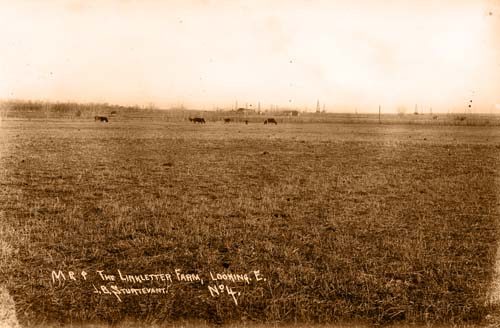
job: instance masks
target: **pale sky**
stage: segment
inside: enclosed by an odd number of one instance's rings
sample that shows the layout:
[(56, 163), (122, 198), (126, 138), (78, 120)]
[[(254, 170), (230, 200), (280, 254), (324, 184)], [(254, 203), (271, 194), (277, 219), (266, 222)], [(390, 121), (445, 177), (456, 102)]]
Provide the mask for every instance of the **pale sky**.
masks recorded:
[(21, 99), (88, 102), (105, 102), (129, 105), (153, 103), (162, 108), (183, 104), (189, 108), (230, 107), (237, 101), (240, 106), (261, 103), (264, 109), (271, 104), (293, 108), (314, 110), (318, 99), (329, 111), (377, 110), (379, 104), (387, 108), (407, 107), (412, 113), (414, 105), (444, 112), (451, 108), (465, 108), (471, 98), (476, 111), (500, 110), (500, 0), (240, 0), (211, 0), (135, 1), (103, 0), (99, 1), (25, 0), (14, 1), (0, 0), (0, 99)]

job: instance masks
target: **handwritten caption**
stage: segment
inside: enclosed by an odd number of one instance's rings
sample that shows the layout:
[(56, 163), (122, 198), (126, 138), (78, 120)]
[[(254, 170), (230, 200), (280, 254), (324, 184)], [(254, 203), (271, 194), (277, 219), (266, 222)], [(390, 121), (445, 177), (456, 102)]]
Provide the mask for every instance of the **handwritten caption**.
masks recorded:
[(231, 272), (214, 273), (210, 271), (206, 273), (185, 273), (180, 269), (176, 269), (172, 272), (131, 274), (123, 272), (119, 269), (115, 271), (96, 270), (92, 271), (79, 270), (75, 271), (52, 270), (50, 275), (52, 284), (55, 288), (60, 288), (69, 283), (73, 283), (88, 282), (94, 294), (106, 296), (114, 296), (118, 302), (122, 302), (124, 296), (158, 295), (167, 294), (171, 294), (173, 286), (183, 283), (192, 284), (196, 284), (207, 287), (208, 294), (214, 298), (220, 297), (226, 295), (232, 298), (235, 304), (238, 305), (238, 299), (243, 295), (240, 290), (242, 286), (256, 284), (268, 281), (259, 270), (254, 270), (249, 273), (229, 273)]

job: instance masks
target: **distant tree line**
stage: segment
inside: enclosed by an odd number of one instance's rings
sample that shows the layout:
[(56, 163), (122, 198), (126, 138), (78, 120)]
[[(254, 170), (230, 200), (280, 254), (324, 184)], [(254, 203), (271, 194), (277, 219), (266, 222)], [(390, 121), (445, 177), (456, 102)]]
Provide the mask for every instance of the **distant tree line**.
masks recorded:
[(0, 102), (0, 110), (9, 114), (9, 116), (24, 115), (31, 117), (92, 117), (98, 114), (108, 114), (112, 112), (116, 113), (121, 112), (151, 111), (151, 107), (150, 106), (142, 108), (138, 106), (127, 106), (113, 105), (106, 103), (90, 103), (60, 102), (29, 101), (19, 100), (9, 100)]

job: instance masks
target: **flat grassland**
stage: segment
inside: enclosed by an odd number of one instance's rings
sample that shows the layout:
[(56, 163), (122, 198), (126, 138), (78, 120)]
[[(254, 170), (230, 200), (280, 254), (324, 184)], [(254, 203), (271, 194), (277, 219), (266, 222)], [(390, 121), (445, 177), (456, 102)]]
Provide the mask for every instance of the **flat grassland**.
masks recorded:
[[(138, 120), (111, 121), (107, 124), (86, 120), (39, 120), (5, 119), (0, 124), (0, 283), (6, 286), (15, 301), (18, 318), (25, 325), (49, 323), (115, 323), (127, 320), (155, 323), (194, 319), (210, 322), (303, 323), (348, 322), (387, 323), (478, 323), (494, 308), (486, 302), (494, 272), (498, 238), (500, 151), (500, 131), (499, 127), (296, 123), (272, 125), (174, 122)], [(104, 281), (97, 271), (104, 273), (150, 274), (171, 273), (172, 282), (159, 280), (144, 282)], [(210, 273), (249, 274), (251, 283), (220, 281), (231, 288), (217, 293), (208, 289)], [(114, 284), (124, 288), (136, 286), (168, 287), (168, 293), (142, 295), (105, 293)], [(175, 271), (204, 279), (204, 284), (178, 280)], [(75, 272), (76, 280), (70, 279), (68, 271)], [(81, 271), (88, 273), (87, 280), (82, 279)]]

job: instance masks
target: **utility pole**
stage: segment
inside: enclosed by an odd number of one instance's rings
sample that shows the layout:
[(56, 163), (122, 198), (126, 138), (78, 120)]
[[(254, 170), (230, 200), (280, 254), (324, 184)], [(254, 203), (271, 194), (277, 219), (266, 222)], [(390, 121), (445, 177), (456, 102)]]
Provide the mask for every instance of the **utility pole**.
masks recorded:
[(379, 121), (379, 124), (381, 124), (381, 105), (379, 105), (379, 113), (378, 117)]

